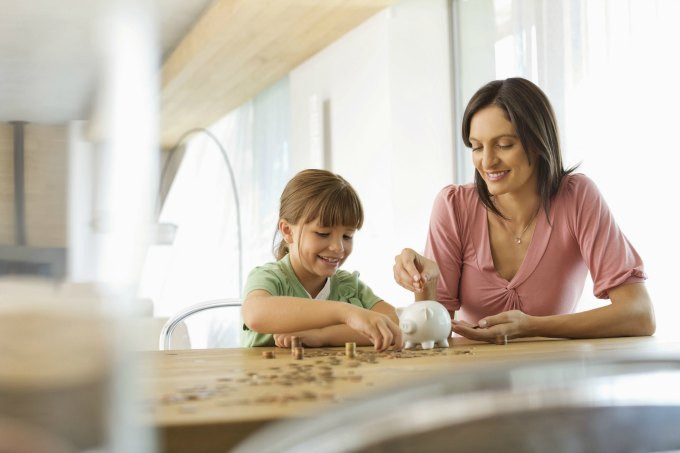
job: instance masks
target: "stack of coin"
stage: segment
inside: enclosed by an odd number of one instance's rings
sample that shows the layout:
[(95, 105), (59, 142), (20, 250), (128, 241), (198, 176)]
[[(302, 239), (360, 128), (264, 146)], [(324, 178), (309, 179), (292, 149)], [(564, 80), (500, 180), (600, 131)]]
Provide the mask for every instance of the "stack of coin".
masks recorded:
[(301, 341), (299, 337), (297, 336), (292, 336), (291, 339), (291, 355), (294, 359), (295, 357), (295, 349), (298, 348), (302, 347)]
[(270, 359), (274, 358), (274, 353), (271, 351), (263, 351), (262, 354), (263, 358)]
[(347, 358), (354, 359), (356, 356), (356, 343), (354, 342), (346, 342), (345, 345), (345, 355)]
[(304, 357), (304, 348), (302, 347), (295, 347), (293, 350), (293, 358), (296, 360), (302, 360)]

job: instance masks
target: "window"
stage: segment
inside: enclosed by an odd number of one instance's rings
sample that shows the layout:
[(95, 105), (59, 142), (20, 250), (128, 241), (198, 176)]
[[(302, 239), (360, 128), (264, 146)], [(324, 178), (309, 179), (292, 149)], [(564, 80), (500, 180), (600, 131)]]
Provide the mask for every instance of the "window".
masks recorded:
[[(160, 215), (160, 222), (177, 225), (177, 232), (170, 246), (154, 246), (148, 256), (140, 294), (153, 300), (156, 316), (170, 316), (182, 308), (205, 300), (239, 297), (249, 269), (273, 260), (271, 246), (278, 218), (278, 197), (291, 176), (289, 168), (289, 118), (288, 79), (284, 78), (216, 123), (210, 130), (223, 146), (233, 167), (240, 204), (241, 229), (243, 254), (242, 261), (243, 282), (239, 282), (238, 255), (238, 241), (235, 203), (228, 169), (216, 144), (208, 135), (198, 133), (191, 136), (183, 159)], [(200, 347), (196, 339), (192, 338), (192, 347)], [(235, 328), (236, 319), (229, 328)]]

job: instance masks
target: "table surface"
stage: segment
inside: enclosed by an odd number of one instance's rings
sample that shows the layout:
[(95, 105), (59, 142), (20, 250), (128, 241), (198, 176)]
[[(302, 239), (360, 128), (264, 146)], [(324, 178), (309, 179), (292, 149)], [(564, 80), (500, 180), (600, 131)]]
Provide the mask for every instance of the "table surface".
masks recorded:
[[(162, 351), (140, 353), (143, 361), (150, 365), (143, 379), (150, 395), (145, 408), (144, 419), (160, 429), (162, 450), (179, 451), (190, 446), (193, 451), (217, 451), (233, 445), (259, 427), (276, 420), (291, 417), (302, 417), (311, 412), (362, 397), (373, 392), (403, 385), (449, 369), (461, 370), (466, 367), (522, 361), (535, 362), (554, 360), (560, 356), (586, 358), (614, 354), (669, 354), (680, 357), (680, 340), (664, 340), (653, 337), (633, 337), (583, 340), (538, 339), (515, 340), (504, 346), (475, 342), (462, 338), (450, 339), (450, 348), (377, 353), (368, 347), (357, 348), (356, 359), (345, 358), (344, 348), (306, 348), (304, 360), (295, 360), (289, 350), (274, 348), (248, 348)], [(263, 357), (265, 351), (273, 351), (274, 358)]]

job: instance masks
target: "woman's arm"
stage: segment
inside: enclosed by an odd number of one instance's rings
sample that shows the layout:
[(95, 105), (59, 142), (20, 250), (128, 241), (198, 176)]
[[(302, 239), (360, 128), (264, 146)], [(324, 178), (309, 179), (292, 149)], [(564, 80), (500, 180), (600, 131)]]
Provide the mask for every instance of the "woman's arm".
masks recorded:
[(416, 301), (429, 300), (436, 300), (446, 307), (451, 313), (460, 308), (460, 302), (458, 298), (458, 290), (461, 273), (463, 250), (463, 238), (464, 234), (461, 225), (466, 221), (459, 213), (467, 209), (465, 200), (459, 196), (460, 186), (447, 186), (439, 192), (435, 199), (431, 214), (427, 239), (424, 255), (420, 255), (408, 247), (395, 257), (394, 272), (395, 281), (401, 286), (414, 293)]
[(394, 279), (401, 286), (410, 291), (414, 292), (416, 301), (433, 300), (437, 300), (437, 286), (440, 273), (437, 264), (433, 261), (417, 253), (413, 250), (409, 248), (404, 248), (400, 254), (395, 257), (395, 263), (393, 267)]
[(517, 309), (481, 319), (477, 328), (460, 322), (453, 322), (454, 332), (474, 340), (502, 343), (506, 339), (536, 336), (562, 338), (596, 338), (630, 336), (643, 336), (652, 335), (655, 331), (655, 320), (652, 304), (644, 282), (620, 285), (608, 292), (611, 301), (610, 305), (579, 313), (547, 316), (528, 316)]
[(302, 298), (279, 296), (273, 296), (265, 290), (254, 290), (248, 294), (243, 304), (242, 311), (244, 322), (249, 328), (257, 332), (278, 334), (292, 333), (337, 326), (341, 324), (366, 338), (380, 351), (392, 347), (400, 350), (402, 342), (401, 332), (397, 324), (386, 315), (377, 310), (371, 311), (348, 303), (331, 301), (325, 301), (321, 303)]

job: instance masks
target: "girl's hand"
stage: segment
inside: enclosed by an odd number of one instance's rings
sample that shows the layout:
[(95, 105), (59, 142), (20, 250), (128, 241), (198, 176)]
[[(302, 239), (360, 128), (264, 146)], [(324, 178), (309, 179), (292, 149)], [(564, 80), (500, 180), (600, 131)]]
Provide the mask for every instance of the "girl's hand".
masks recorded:
[(479, 321), (478, 326), (474, 326), (464, 321), (452, 321), (452, 330), (456, 333), (468, 339), (498, 344), (506, 344), (510, 339), (531, 336), (530, 324), (532, 317), (518, 310), (512, 310), (484, 318)]
[(405, 248), (400, 254), (395, 257), (395, 263), (393, 267), (394, 277), (395, 281), (401, 286), (412, 292), (417, 293), (423, 292), (426, 286), (434, 284), (435, 286), (440, 274), (437, 264), (433, 261), (417, 253), (413, 249)]
[(351, 308), (345, 322), (348, 326), (369, 339), (376, 350), (383, 351), (390, 348), (396, 350), (402, 350), (402, 334), (399, 326), (386, 315), (375, 311), (368, 310), (354, 306), (348, 305)]
[(314, 330), (280, 334), (274, 334), (273, 336), (276, 346), (282, 348), (290, 348), (292, 343), (292, 337), (295, 336), (299, 337), (303, 346), (310, 347), (320, 347), (325, 345), (318, 330), (314, 329)]

